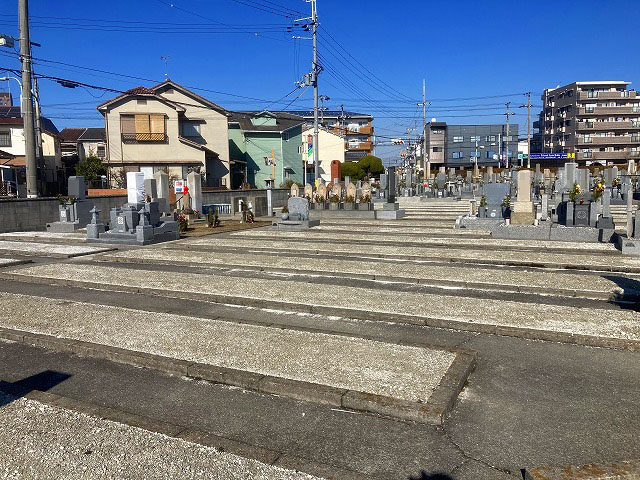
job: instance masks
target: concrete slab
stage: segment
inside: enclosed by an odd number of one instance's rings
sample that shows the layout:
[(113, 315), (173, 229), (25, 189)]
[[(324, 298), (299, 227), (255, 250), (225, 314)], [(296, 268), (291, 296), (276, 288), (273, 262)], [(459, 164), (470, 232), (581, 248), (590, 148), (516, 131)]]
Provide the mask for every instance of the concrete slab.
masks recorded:
[(636, 282), (640, 291), (640, 276), (629, 274), (624, 277), (614, 278), (610, 276), (577, 274), (564, 271), (534, 271), (507, 269), (493, 269), (467, 266), (441, 265), (399, 261), (377, 262), (360, 259), (341, 259), (337, 271), (335, 260), (320, 258), (303, 258), (255, 253), (240, 254), (228, 252), (199, 252), (184, 250), (178, 253), (167, 249), (138, 249), (134, 251), (122, 251), (114, 252), (94, 258), (103, 261), (127, 261), (135, 263), (148, 263), (174, 264), (177, 258), (181, 263), (197, 266), (204, 265), (233, 268), (239, 266), (245, 266), (263, 270), (305, 273), (309, 275), (345, 275), (406, 282), (425, 283), (430, 280), (435, 284), (443, 282), (468, 288), (513, 290), (523, 292), (544, 292), (552, 294), (573, 296), (578, 295), (588, 296), (603, 293), (606, 298), (613, 295), (629, 294)]
[[(596, 340), (604, 342), (618, 340), (625, 344), (640, 342), (640, 326), (637, 321), (637, 313), (632, 310), (620, 310), (610, 315), (603, 314), (603, 309), (534, 303), (431, 294), (422, 294), (418, 303), (415, 293), (330, 285), (315, 289), (307, 282), (243, 278), (206, 274), (181, 273), (127, 269), (125, 273), (121, 268), (97, 265), (59, 264), (29, 266), (14, 272), (8, 272), (6, 277), (37, 282), (59, 282), (99, 288), (129, 289), (136, 292), (140, 289), (176, 296), (196, 296), (217, 301), (256, 306), (272, 305), (297, 311), (301, 309), (313, 313), (314, 309), (332, 314), (392, 321), (402, 321), (476, 331), (489, 331), (518, 336), (581, 342)], [(550, 332), (542, 338), (538, 332)]]
[(15, 398), (0, 392), (0, 422), (3, 426), (0, 430), (0, 462), (12, 478), (121, 478), (126, 471), (125, 477), (134, 479), (201, 478), (224, 480), (255, 478), (263, 478), (287, 480), (311, 480), (317, 477), (266, 464), (179, 439), (57, 407), (50, 406), (40, 402), (23, 398)]
[(14, 255), (39, 256), (46, 256), (68, 258), (79, 256), (105, 252), (113, 250), (115, 248), (103, 248), (80, 245), (62, 245), (49, 243), (27, 242), (0, 240), (0, 252), (4, 251), (9, 252)]
[(5, 294), (0, 299), (0, 321), (3, 327), (74, 339), (216, 366), (396, 398), (402, 400), (427, 402), (454, 360), (455, 354), (448, 351), (390, 344), (381, 342), (342, 336), (252, 325), (246, 325), (230, 322), (104, 306), (97, 309), (95, 305), (76, 302), (61, 303), (54, 300), (21, 295)]
[(30, 260), (21, 259), (17, 259), (0, 257), (0, 268), (5, 267), (18, 265), (31, 262), (30, 261)]

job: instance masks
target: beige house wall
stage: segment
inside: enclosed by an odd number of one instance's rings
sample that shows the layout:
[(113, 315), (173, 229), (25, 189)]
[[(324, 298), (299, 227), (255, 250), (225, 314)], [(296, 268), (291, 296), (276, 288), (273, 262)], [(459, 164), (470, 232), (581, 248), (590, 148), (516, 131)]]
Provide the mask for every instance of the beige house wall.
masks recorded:
[[(319, 172), (321, 177), (328, 184), (331, 180), (331, 161), (338, 160), (343, 164), (345, 161), (345, 140), (340, 136), (320, 128), (318, 136), (319, 150), (319, 163), (320, 161)], [(313, 128), (305, 130), (302, 134), (303, 144), (303, 158), (307, 159), (308, 145), (307, 140), (309, 135), (313, 136)], [(313, 170), (314, 166), (312, 163), (307, 166), (307, 171)]]

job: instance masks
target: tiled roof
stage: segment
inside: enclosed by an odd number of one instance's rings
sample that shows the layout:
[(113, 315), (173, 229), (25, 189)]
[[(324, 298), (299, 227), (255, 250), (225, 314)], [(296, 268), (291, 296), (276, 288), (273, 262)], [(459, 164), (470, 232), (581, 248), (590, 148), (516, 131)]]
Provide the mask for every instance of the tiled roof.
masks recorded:
[(86, 128), (84, 132), (80, 135), (79, 140), (82, 141), (104, 141), (106, 138), (105, 132), (105, 128)]
[[(19, 106), (14, 106), (10, 107), (0, 107), (0, 123), (5, 124), (11, 124), (22, 125), (23, 123)], [(47, 132), (56, 136), (59, 136), (59, 131), (50, 119), (40, 116), (43, 131)]]
[(66, 142), (76, 142), (81, 135), (88, 129), (84, 128), (64, 128), (60, 133), (61, 139)]
[(300, 116), (294, 115), (288, 112), (266, 112), (273, 114), (276, 118), (276, 125), (261, 125), (257, 126), (252, 123), (251, 118), (263, 112), (232, 112), (229, 121), (233, 123), (238, 123), (243, 131), (250, 131), (280, 132), (301, 124), (304, 123), (304, 119)]
[(148, 94), (152, 95), (155, 93), (154, 90), (142, 86), (138, 86), (138, 87), (133, 88), (126, 91), (125, 93), (130, 94)]

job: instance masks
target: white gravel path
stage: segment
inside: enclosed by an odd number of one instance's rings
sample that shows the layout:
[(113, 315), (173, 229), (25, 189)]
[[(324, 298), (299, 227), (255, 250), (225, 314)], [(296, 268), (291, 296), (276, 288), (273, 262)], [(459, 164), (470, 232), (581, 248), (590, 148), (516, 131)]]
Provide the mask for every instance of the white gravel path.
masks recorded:
[(269, 280), (189, 273), (184, 267), (178, 276), (173, 272), (162, 272), (117, 268), (104, 265), (90, 265), (58, 264), (27, 267), (13, 274), (58, 279), (82, 281), (89, 279), (103, 284), (120, 285), (141, 288), (154, 288), (166, 290), (168, 295), (175, 291), (216, 293), (235, 296), (239, 295), (269, 300), (281, 300), (299, 304), (342, 307), (363, 310), (433, 317), (464, 322), (516, 327), (625, 339), (640, 340), (640, 314), (629, 310), (614, 311), (582, 307), (571, 307), (500, 300), (452, 296), (328, 285), (315, 286), (309, 283), (286, 280)]
[(164, 479), (253, 480), (312, 480), (317, 477), (269, 465), (211, 448), (114, 422), (43, 404), (32, 400), (11, 398), (0, 392), (0, 405), (7, 404), (0, 408), (0, 479), (128, 479), (145, 480)]
[(14, 241), (10, 241), (0, 240), (0, 251), (7, 251), (23, 255), (40, 255), (44, 256), (51, 255), (79, 255), (96, 253), (109, 250), (101, 247), (93, 247), (81, 245), (61, 245), (49, 243)]
[[(454, 249), (433, 246), (415, 247), (405, 247), (377, 245), (373, 246), (366, 244), (341, 244), (337, 242), (331, 244), (316, 242), (309, 239), (302, 239), (298, 242), (283, 242), (264, 239), (236, 237), (211, 237), (201, 238), (182, 243), (186, 249), (190, 245), (210, 246), (213, 251), (216, 246), (230, 248), (236, 247), (255, 248), (272, 248), (281, 250), (302, 251), (317, 251), (328, 254), (336, 252), (352, 254), (355, 258), (364, 257), (368, 254), (385, 255), (412, 255), (422, 257), (426, 260), (438, 261), (450, 258), (473, 261), (480, 263), (484, 260), (497, 261), (503, 261), (507, 260), (518, 263), (539, 262), (549, 262), (553, 264), (567, 264), (579, 266), (583, 265), (609, 267), (624, 266), (640, 267), (640, 257), (623, 256), (616, 252), (606, 252), (584, 255), (539, 251), (517, 251), (501, 250), (500, 248), (479, 250), (474, 248)], [(175, 244), (160, 248), (175, 248)]]
[(342, 336), (236, 323), (123, 308), (62, 301), (30, 296), (3, 294), (0, 298), (0, 323), (6, 327), (70, 338), (235, 369), (410, 400), (427, 400), (456, 356), (448, 351), (398, 345)]
[[(623, 290), (613, 281), (598, 275), (582, 275), (566, 272), (536, 270), (532, 271), (495, 268), (492, 269), (453, 265), (446, 266), (412, 262), (369, 262), (362, 260), (341, 259), (338, 264), (333, 260), (321, 258), (306, 258), (302, 259), (283, 255), (278, 256), (267, 253), (250, 253), (241, 255), (229, 252), (199, 252), (186, 250), (178, 252), (165, 249), (146, 248), (134, 250), (107, 253), (108, 258), (126, 259), (131, 261), (144, 260), (172, 265), (177, 261), (198, 265), (224, 267), (228, 265), (244, 265), (253, 267), (290, 269), (292, 273), (337, 272), (356, 275), (372, 275), (394, 277), (401, 281), (405, 278), (416, 279), (430, 279), (436, 281), (461, 281), (484, 285), (524, 286), (552, 289), (574, 290), (576, 285), (580, 285), (580, 290), (596, 292), (619, 292)], [(640, 275), (626, 275), (627, 277), (640, 280)]]

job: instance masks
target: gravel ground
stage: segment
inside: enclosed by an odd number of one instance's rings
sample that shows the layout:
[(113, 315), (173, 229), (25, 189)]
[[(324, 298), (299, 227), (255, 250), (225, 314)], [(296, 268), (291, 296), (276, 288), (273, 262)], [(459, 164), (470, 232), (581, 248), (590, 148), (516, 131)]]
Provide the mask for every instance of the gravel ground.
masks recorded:
[(461, 239), (450, 240), (439, 238), (431, 238), (426, 234), (397, 236), (392, 234), (371, 236), (366, 234), (335, 232), (329, 233), (318, 231), (314, 228), (308, 231), (290, 232), (284, 231), (260, 230), (244, 231), (231, 234), (240, 237), (263, 237), (274, 236), (292, 238), (298, 238), (312, 241), (318, 238), (329, 238), (338, 242), (342, 240), (357, 240), (383, 242), (413, 242), (427, 244), (440, 244), (447, 241), (456, 245), (464, 245), (468, 247), (487, 246), (498, 248), (503, 247), (519, 247), (524, 245), (542, 250), (581, 250), (597, 252), (617, 252), (616, 246), (610, 243), (587, 243), (571, 242), (527, 240), (525, 245), (522, 240), (485, 238), (479, 239)]
[(11, 258), (4, 258), (0, 257), (0, 267), (8, 266), (18, 264), (22, 262), (22, 260)]
[[(370, 225), (358, 225), (357, 231), (362, 232), (391, 233), (414, 234), (421, 234), (425, 235), (434, 234), (443, 234), (461, 236), (471, 235), (478, 236), (491, 236), (490, 231), (486, 230), (454, 229), (453, 226), (449, 228), (445, 228), (425, 226), (420, 227), (416, 226), (407, 226), (402, 228), (389, 226), (379, 226), (375, 223)], [(320, 226), (313, 227), (313, 231), (333, 230), (331, 232), (344, 228), (344, 225), (331, 224), (327, 223), (323, 220)]]
[(284, 280), (268, 280), (188, 273), (187, 267), (178, 276), (173, 272), (160, 272), (117, 268), (104, 265), (90, 265), (58, 264), (27, 267), (15, 273), (22, 275), (80, 281), (91, 279), (106, 284), (163, 289), (169, 293), (173, 291), (205, 292), (273, 300), (283, 300), (298, 304), (341, 307), (372, 311), (398, 313), (420, 316), (428, 316), (464, 322), (528, 328), (625, 339), (640, 340), (640, 326), (638, 313), (627, 310), (613, 311), (582, 307), (571, 307), (500, 300), (393, 291), (329, 285), (314, 287), (312, 283)]
[[(372, 275), (396, 277), (400, 280), (407, 278), (431, 279), (437, 281), (465, 281), (479, 284), (538, 287), (572, 290), (574, 285), (579, 285), (581, 290), (597, 292), (618, 293), (624, 291), (615, 282), (598, 275), (580, 275), (566, 272), (522, 271), (516, 271), (508, 269), (491, 269), (452, 265), (442, 266), (430, 264), (399, 262), (372, 262), (346, 259), (339, 262), (339, 273), (358, 275)], [(255, 253), (240, 255), (228, 252), (204, 252), (182, 251), (177, 255), (172, 250), (147, 248), (133, 251), (119, 251), (106, 254), (110, 257), (128, 259), (134, 262), (138, 260), (148, 260), (167, 263), (174, 263), (178, 257), (180, 261), (201, 265), (221, 266), (232, 265), (243, 265), (256, 267), (289, 269), (293, 272), (299, 273), (323, 271), (328, 272), (336, 271), (335, 260), (319, 258), (298, 258)], [(627, 277), (640, 279), (640, 275), (627, 275)]]
[(409, 400), (427, 400), (456, 356), (447, 351), (405, 346), (334, 335), (244, 324), (105, 306), (98, 308), (91, 304), (59, 301), (31, 296), (6, 294), (0, 297), (0, 322), (6, 327), (87, 341), (225, 367)]
[(137, 428), (46, 405), (32, 400), (12, 398), (0, 393), (0, 414), (0, 479), (187, 479), (244, 480), (265, 479), (282, 480), (312, 480), (317, 477), (272, 466), (206, 447)]
[(39, 231), (11, 232), (0, 234), (0, 238), (40, 238), (45, 239), (49, 238), (54, 239), (77, 239), (86, 240), (86, 229), (81, 230), (71, 233), (72, 232), (66, 233), (62, 232), (58, 233), (54, 232)]
[(20, 254), (59, 255), (73, 255), (97, 253), (101, 251), (105, 251), (105, 248), (99, 247), (92, 247), (81, 245), (60, 245), (48, 243), (27, 242), (19, 241), (10, 241), (0, 240), (0, 250), (15, 252), (20, 252)]
[[(514, 262), (528, 263), (532, 261), (562, 264), (600, 266), (627, 266), (640, 267), (640, 258), (627, 257), (611, 252), (604, 252), (591, 255), (578, 255), (565, 253), (541, 252), (528, 252), (500, 250), (498, 246), (495, 250), (478, 250), (471, 246), (467, 249), (451, 249), (443, 247), (404, 247), (360, 244), (354, 244), (344, 245), (337, 242), (331, 244), (314, 242), (303, 238), (300, 242), (292, 244), (264, 239), (259, 241), (255, 239), (233, 238), (211, 238), (199, 239), (182, 245), (201, 245), (210, 246), (213, 250), (216, 246), (225, 247), (272, 248), (296, 251), (312, 251), (316, 250), (328, 254), (339, 252), (365, 256), (370, 253), (381, 255), (410, 255), (419, 256), (432, 260), (444, 260), (451, 258), (481, 262), (485, 260), (500, 261), (508, 260)], [(175, 248), (174, 244), (163, 248)]]

